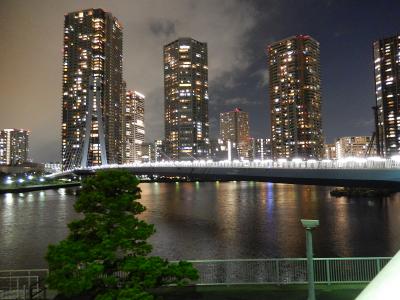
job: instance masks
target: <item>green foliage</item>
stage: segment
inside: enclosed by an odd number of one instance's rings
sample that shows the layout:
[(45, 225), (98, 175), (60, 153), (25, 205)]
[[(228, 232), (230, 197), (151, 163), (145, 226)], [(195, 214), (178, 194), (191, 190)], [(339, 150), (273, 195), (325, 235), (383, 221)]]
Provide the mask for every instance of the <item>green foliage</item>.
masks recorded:
[(72, 222), (68, 225), (70, 232), (67, 238), (56, 245), (50, 245), (46, 258), (48, 262), (50, 271), (48, 282), (50, 288), (55, 289), (68, 296), (73, 296), (95, 292), (97, 300), (131, 299), (149, 300), (153, 298), (149, 290), (168, 284), (182, 285), (198, 278), (197, 271), (188, 262), (171, 263), (159, 257), (148, 256), (153, 248), (146, 240), (155, 232), (154, 226), (136, 217), (146, 209), (138, 200), (140, 196), (139, 180), (126, 171), (113, 171), (101, 171), (83, 181), (81, 193), (74, 206), (76, 211), (83, 214), (83, 219)]

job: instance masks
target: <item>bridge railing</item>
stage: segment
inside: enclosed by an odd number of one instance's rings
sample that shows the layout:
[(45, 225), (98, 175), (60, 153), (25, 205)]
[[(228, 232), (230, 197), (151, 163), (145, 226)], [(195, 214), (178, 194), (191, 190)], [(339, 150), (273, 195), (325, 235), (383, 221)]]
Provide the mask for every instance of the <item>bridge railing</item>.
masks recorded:
[[(117, 164), (112, 164), (81, 168), (77, 168), (77, 170), (92, 170), (112, 168), (149, 168), (178, 167), (222, 168), (261, 168), (266, 169), (270, 168), (275, 169), (400, 169), (400, 156), (387, 159), (376, 157), (361, 158), (351, 157), (335, 160), (316, 160), (312, 159), (308, 160), (295, 159), (289, 160), (283, 159), (273, 160), (269, 159), (265, 160), (241, 161), (237, 160), (230, 161), (226, 160), (222, 161), (203, 160), (185, 161), (173, 161), (147, 162), (143, 163), (139, 162), (119, 165)], [(55, 177), (75, 172), (72, 170), (65, 170), (63, 171), (54, 173), (46, 176), (49, 177)]]
[(302, 160), (298, 159), (288, 160), (270, 160), (238, 161), (205, 161), (201, 160), (195, 161), (168, 161), (148, 163), (135, 163), (120, 165), (111, 165), (88, 168), (91, 169), (105, 168), (144, 167), (153, 167), (157, 168), (168, 167), (191, 167), (214, 168), (226, 167), (231, 168), (271, 168), (294, 169), (377, 169), (385, 169), (400, 168), (400, 160), (396, 159), (392, 159), (370, 158), (366, 159), (358, 158), (347, 158), (349, 159), (333, 160)]

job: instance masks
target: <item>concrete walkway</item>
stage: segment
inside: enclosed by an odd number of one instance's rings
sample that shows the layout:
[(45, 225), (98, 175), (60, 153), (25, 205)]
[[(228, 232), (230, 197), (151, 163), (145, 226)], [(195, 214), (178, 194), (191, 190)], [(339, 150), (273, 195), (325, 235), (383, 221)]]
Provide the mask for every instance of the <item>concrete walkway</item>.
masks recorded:
[[(179, 291), (173, 291), (162, 293), (165, 300), (206, 300), (261, 300), (265, 299), (282, 300), (307, 300), (307, 286), (301, 285), (284, 285), (280, 286), (262, 285), (246, 285), (244, 286), (207, 286), (187, 287), (183, 288)], [(316, 288), (316, 296), (317, 300), (353, 300), (362, 290), (365, 286), (365, 284), (355, 285), (342, 285), (318, 285)]]

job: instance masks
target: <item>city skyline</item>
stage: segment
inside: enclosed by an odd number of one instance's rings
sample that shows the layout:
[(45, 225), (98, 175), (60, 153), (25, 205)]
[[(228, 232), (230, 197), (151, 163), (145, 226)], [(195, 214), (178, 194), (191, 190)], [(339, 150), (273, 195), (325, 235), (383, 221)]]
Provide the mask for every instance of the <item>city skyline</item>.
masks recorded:
[[(180, 36), (190, 36), (209, 44), (210, 76), (210, 116), (212, 136), (218, 132), (217, 113), (240, 105), (249, 112), (253, 137), (268, 137), (268, 95), (264, 80), (267, 70), (265, 63), (265, 46), (269, 43), (294, 34), (306, 33), (316, 37), (321, 43), (322, 82), (324, 131), (329, 141), (338, 136), (371, 134), (373, 130), (373, 116), (370, 108), (374, 103), (372, 41), (395, 34), (400, 30), (389, 21), (383, 26), (374, 26), (379, 20), (359, 26), (359, 31), (353, 29), (346, 32), (339, 32), (349, 23), (369, 19), (364, 16), (372, 16), (374, 11), (368, 2), (360, 12), (350, 14), (355, 21), (345, 18), (337, 21), (335, 31), (329, 25), (325, 32), (317, 30), (329, 6), (331, 17), (355, 10), (355, 2), (340, 5), (327, 2), (315, 4), (309, 15), (314, 17), (312, 26), (306, 21), (292, 28), (282, 21), (277, 24), (267, 33), (263, 25), (275, 20), (284, 12), (292, 14), (295, 8), (289, 10), (283, 5), (268, 3), (270, 7), (260, 1), (221, 3), (212, 8), (216, 11), (207, 20), (218, 20), (218, 24), (226, 31), (229, 26), (234, 27), (227, 32), (229, 40), (224, 46), (219, 39), (220, 29), (201, 28), (207, 33), (195, 32), (194, 26), (199, 20), (188, 18), (185, 14), (191, 6), (185, 6), (175, 15), (168, 10), (162, 11), (163, 5), (155, 1), (154, 17), (141, 19), (136, 25), (145, 27), (151, 34), (151, 42), (143, 40), (143, 48), (151, 50), (155, 44), (162, 44)], [(130, 44), (139, 40), (141, 34), (132, 36), (132, 20), (136, 19), (123, 11), (129, 6), (127, 2), (113, 7), (102, 1), (84, 1), (77, 5), (64, 3), (60, 5), (44, 7), (46, 2), (29, 3), (6, 2), (1, 3), (2, 24), (5, 29), (2, 35), (2, 57), (0, 63), (7, 75), (2, 76), (0, 93), (1, 107), (0, 127), (29, 128), (32, 133), (32, 158), (39, 161), (58, 160), (59, 147), (60, 115), (59, 105), (60, 93), (60, 63), (62, 56), (57, 49), (60, 45), (60, 40), (53, 37), (62, 35), (62, 26), (57, 27), (55, 21), (62, 24), (63, 14), (77, 9), (103, 6), (126, 25), (124, 32), (131, 39)], [(146, 118), (150, 125), (148, 141), (162, 136), (163, 127), (160, 123), (160, 109), (153, 109), (162, 102), (162, 80), (148, 80), (161, 77), (162, 70), (154, 67), (155, 63), (143, 59), (143, 52), (124, 44), (124, 76), (128, 74), (127, 78), (128, 86), (134, 86), (146, 94), (150, 104)], [(132, 75), (132, 70), (139, 69), (131, 60), (135, 56), (151, 66), (152, 77)], [(32, 43), (29, 55), (24, 56), (14, 48), (25, 40), (20, 38), (25, 35), (39, 37)], [(34, 14), (33, 5), (55, 13), (40, 20), (25, 18)], [(234, 36), (228, 35), (237, 29), (230, 21), (235, 18), (244, 18), (244, 29)], [(9, 27), (8, 23), (12, 24), (17, 21), (30, 24), (26, 33)], [(195, 7), (197, 13), (208, 12), (210, 3), (205, 1)], [(43, 40), (44, 24), (47, 32), (44, 51), (34, 51)], [(343, 55), (342, 46), (358, 33), (355, 41), (346, 48), (348, 58)], [(139, 11), (144, 12), (149, 10), (150, 5), (138, 2)], [(338, 103), (347, 104), (346, 110), (338, 113)], [(162, 65), (161, 55), (157, 56), (151, 55), (158, 65)], [(232, 8), (229, 13), (222, 15), (226, 8)], [(345, 84), (346, 76), (354, 78)], [(385, 13), (390, 14), (392, 10), (386, 8)], [(153, 83), (150, 88), (145, 81)], [(176, 1), (170, 5), (176, 8)], [(336, 42), (328, 42), (328, 37)], [(264, 12), (257, 15), (256, 10)], [(36, 67), (35, 63), (39, 63), (40, 69)], [(358, 66), (363, 68), (354, 68), (354, 63)], [(22, 79), (14, 83), (15, 78)], [(162, 52), (161, 47), (155, 52)], [(378, 19), (384, 20), (381, 14)], [(30, 75), (29, 81), (25, 74)]]

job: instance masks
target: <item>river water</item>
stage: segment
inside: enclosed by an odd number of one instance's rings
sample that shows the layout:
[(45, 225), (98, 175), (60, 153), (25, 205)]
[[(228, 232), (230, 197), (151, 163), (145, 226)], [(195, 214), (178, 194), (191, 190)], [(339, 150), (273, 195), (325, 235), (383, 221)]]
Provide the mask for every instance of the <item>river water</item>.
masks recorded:
[[(154, 247), (153, 253), (173, 260), (180, 259), (221, 259), (244, 258), (305, 257), (305, 234), (300, 222), (301, 218), (320, 219), (320, 227), (313, 232), (315, 253), (316, 257), (389, 256), (394, 255), (400, 248), (400, 193), (387, 198), (367, 199), (334, 198), (329, 196), (330, 187), (266, 183), (262, 182), (194, 182), (192, 183), (143, 183), (141, 201), (148, 209), (140, 216), (148, 222), (155, 224), (157, 232), (150, 240)], [(67, 236), (67, 223), (80, 216), (73, 210), (75, 188), (0, 195), (0, 269), (46, 268), (46, 263), (44, 258), (48, 244), (57, 242)]]

